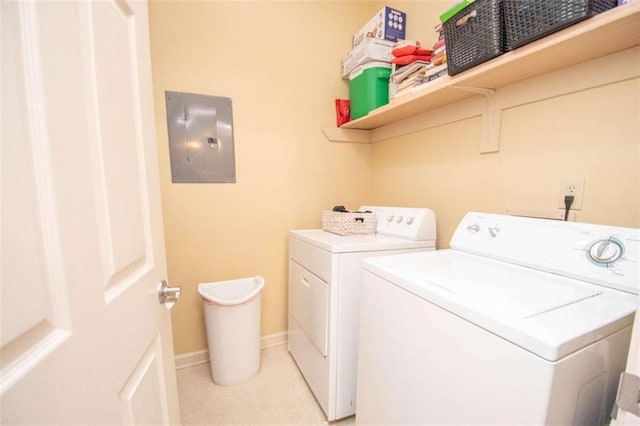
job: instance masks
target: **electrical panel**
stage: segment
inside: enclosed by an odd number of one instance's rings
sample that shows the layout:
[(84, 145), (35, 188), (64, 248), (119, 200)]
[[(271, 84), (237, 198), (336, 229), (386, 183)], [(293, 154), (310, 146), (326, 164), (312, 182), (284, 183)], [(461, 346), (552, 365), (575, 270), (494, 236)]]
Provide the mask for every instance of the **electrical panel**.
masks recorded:
[(236, 183), (233, 129), (232, 103), (230, 98), (178, 92), (165, 91), (172, 183)]

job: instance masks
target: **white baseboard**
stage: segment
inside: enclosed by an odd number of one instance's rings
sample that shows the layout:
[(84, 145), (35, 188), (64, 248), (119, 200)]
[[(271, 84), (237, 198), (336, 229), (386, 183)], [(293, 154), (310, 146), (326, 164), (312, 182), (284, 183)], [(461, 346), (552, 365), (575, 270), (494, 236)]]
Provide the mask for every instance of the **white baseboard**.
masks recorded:
[(206, 363), (209, 362), (209, 353), (207, 349), (203, 350), (192, 352), (175, 356), (175, 363), (176, 369), (180, 369)]
[[(209, 362), (209, 352), (207, 348), (203, 350), (201, 350), (175, 356), (175, 361), (176, 369), (180, 369), (206, 363)], [(260, 340), (260, 348), (263, 349), (287, 343), (288, 339), (287, 332), (274, 333), (269, 335), (262, 336)]]
[(261, 337), (260, 345), (262, 349), (288, 343), (288, 336), (286, 331), (283, 332), (275, 333)]

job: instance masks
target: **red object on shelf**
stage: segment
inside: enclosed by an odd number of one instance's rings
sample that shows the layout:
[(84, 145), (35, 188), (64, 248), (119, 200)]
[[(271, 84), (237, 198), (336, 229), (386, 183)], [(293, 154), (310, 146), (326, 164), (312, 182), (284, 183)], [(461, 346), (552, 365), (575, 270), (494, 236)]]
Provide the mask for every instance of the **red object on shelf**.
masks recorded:
[(432, 53), (432, 49), (421, 48), (417, 46), (413, 45), (409, 45), (400, 47), (393, 49), (391, 53), (395, 57), (400, 57), (408, 55), (416, 55), (427, 56)]
[(397, 57), (391, 60), (391, 63), (394, 64), (401, 65), (405, 65), (409, 64), (418, 60), (431, 62), (431, 56), (429, 55), (404, 55), (406, 56)]
[(350, 100), (346, 99), (335, 99), (335, 103), (337, 126), (339, 127), (344, 124), (350, 121)]

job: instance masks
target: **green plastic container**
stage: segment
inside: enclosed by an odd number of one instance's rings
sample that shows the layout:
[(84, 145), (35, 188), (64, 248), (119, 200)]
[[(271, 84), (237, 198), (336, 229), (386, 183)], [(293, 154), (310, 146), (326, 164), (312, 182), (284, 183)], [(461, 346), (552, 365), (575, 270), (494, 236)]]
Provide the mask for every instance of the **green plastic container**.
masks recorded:
[(441, 15), (440, 14), (440, 19), (442, 23), (446, 22), (459, 12), (470, 4), (476, 0), (461, 0)]
[(388, 103), (388, 94), (389, 82), (391, 71), (391, 64), (383, 62), (370, 62), (356, 68), (349, 76), (349, 89), (351, 120), (367, 115), (370, 111)]

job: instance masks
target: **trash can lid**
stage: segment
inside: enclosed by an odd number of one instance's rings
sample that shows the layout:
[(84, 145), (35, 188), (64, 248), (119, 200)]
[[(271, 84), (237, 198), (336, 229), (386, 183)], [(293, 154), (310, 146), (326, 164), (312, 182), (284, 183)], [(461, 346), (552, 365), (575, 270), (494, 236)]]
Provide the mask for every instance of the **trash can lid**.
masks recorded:
[(202, 298), (209, 302), (221, 305), (238, 305), (248, 301), (260, 293), (264, 285), (264, 279), (260, 276), (257, 276), (248, 278), (208, 283), (202, 283), (198, 285), (198, 291)]

